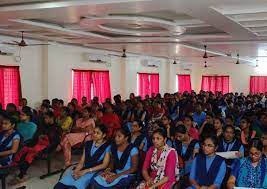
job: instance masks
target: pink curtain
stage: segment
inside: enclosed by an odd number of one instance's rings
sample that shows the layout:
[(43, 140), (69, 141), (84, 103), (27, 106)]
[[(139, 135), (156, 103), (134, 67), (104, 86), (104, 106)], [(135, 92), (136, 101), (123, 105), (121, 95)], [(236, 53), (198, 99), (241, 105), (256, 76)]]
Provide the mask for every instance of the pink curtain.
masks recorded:
[(202, 81), (201, 90), (206, 91), (210, 91), (214, 93), (218, 92), (222, 92), (223, 94), (228, 93), (229, 93), (229, 76), (202, 76)]
[(159, 74), (140, 73), (138, 73), (138, 74), (138, 95), (142, 97), (143, 99), (145, 96), (146, 95), (150, 95), (150, 97), (152, 93), (156, 93), (155, 94), (159, 93)]
[(87, 97), (87, 99), (91, 99), (91, 93), (92, 75), (91, 71), (81, 70), (73, 70), (73, 98), (77, 98), (78, 102), (81, 103), (81, 100), (83, 96)]
[(150, 74), (150, 86), (151, 94), (153, 93), (158, 94), (159, 92), (159, 74)]
[(100, 102), (104, 102), (106, 98), (111, 98), (110, 82), (109, 77), (109, 72), (107, 71), (94, 71), (92, 72), (93, 88), (94, 96), (100, 97), (99, 98)]
[(21, 97), (21, 87), (20, 74), (19, 67), (17, 66), (0, 66), (0, 102), (2, 105), (4, 109), (8, 103), (13, 103), (17, 105), (18, 106), (19, 105), (19, 101)]
[(150, 95), (149, 77), (149, 74), (143, 73), (139, 73), (138, 76), (138, 82), (139, 80), (138, 89), (138, 95), (144, 98), (146, 94), (147, 95)]
[(263, 93), (267, 92), (267, 76), (251, 76), (250, 79), (250, 93), (254, 94), (259, 93)]
[(191, 79), (189, 74), (187, 75), (178, 74), (177, 76), (178, 78), (178, 92), (182, 93), (186, 91), (191, 92), (192, 88), (191, 90)]

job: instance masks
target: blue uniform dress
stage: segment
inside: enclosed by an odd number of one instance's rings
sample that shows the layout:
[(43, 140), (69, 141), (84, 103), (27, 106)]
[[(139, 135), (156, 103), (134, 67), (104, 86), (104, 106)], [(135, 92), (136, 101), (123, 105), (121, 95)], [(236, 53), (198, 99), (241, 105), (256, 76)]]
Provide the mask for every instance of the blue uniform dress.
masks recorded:
[(267, 172), (267, 163), (265, 158), (262, 158), (261, 160), (256, 167), (252, 166), (252, 163), (249, 157), (248, 157), (237, 160), (236, 160), (233, 166), (233, 169), (231, 175), (233, 175), (236, 179), (236, 185), (237, 187), (256, 188), (267, 188), (266, 172)]
[[(184, 168), (182, 169), (180, 169), (180, 176), (189, 175), (191, 169), (193, 158), (193, 154), (189, 154), (189, 157), (184, 157), (188, 154), (185, 153), (189, 153), (186, 151), (189, 150), (188, 148), (192, 141), (191, 141), (189, 145), (184, 145), (186, 144), (181, 143), (181, 149), (179, 149), (179, 145), (180, 144), (176, 143), (176, 140), (172, 142), (168, 140), (167, 139), (167, 144), (175, 149), (176, 149), (177, 153), (183, 158), (184, 164)], [(192, 151), (193, 153), (193, 150), (198, 149), (200, 148), (199, 143), (200, 142), (195, 142), (194, 147), (193, 145)]]
[(206, 118), (206, 113), (205, 112), (201, 112), (200, 116), (198, 113), (194, 112), (193, 114), (193, 118), (194, 122), (196, 122), (198, 126), (198, 128), (200, 128), (205, 120)]
[[(207, 185), (206, 184), (202, 184), (202, 185), (206, 185), (206, 186), (214, 184), (218, 187), (216, 188), (220, 188), (226, 172), (226, 164), (222, 158), (216, 155), (209, 157), (208, 156), (199, 154), (193, 161), (190, 174), (190, 179), (192, 179), (196, 180), (199, 184), (203, 183), (207, 182), (205, 183), (212, 182)], [(202, 179), (201, 177), (198, 173), (204, 172), (204, 177)], [(203, 171), (201, 167), (203, 167), (205, 165), (206, 170), (207, 171)], [(192, 186), (187, 189), (196, 189), (194, 188), (196, 187)], [(202, 156), (201, 160), (199, 162), (198, 157), (201, 156)], [(206, 175), (205, 172), (207, 173)]]
[[(13, 141), (16, 140), (20, 140), (20, 136), (18, 132), (17, 131), (13, 131), (13, 133), (7, 137), (4, 136), (5, 133), (3, 132), (0, 133), (0, 152), (6, 151), (11, 149), (13, 144)], [(6, 157), (0, 157), (0, 164), (1, 166), (5, 166), (9, 165), (12, 161), (13, 157), (13, 154), (10, 155)]]
[[(116, 179), (112, 182), (111, 183), (107, 183), (105, 179), (99, 174), (98, 176), (94, 177), (94, 180), (92, 184), (94, 189), (123, 189), (129, 187), (129, 186), (134, 179), (135, 178), (133, 174), (123, 175)], [(129, 157), (128, 155), (127, 161), (125, 165), (122, 170), (117, 169), (115, 172), (118, 174), (127, 170), (131, 168), (132, 167), (131, 158), (136, 155), (138, 155), (138, 149), (135, 147), (133, 147), (130, 152)], [(124, 152), (117, 151), (117, 154), (120, 161)]]
[[(92, 178), (96, 173), (97, 172), (89, 173), (88, 173), (84, 175), (77, 180), (74, 179), (72, 175), (73, 174), (73, 170), (69, 170), (66, 174), (66, 176), (62, 178), (59, 182), (67, 186), (73, 186), (77, 188), (78, 189), (85, 189), (90, 183)], [(95, 143), (93, 143), (90, 153), (92, 157), (95, 153), (103, 144), (97, 147), (96, 148)], [(100, 157), (98, 161), (102, 161), (107, 153), (110, 153), (110, 146), (108, 146)], [(86, 154), (85, 155), (86, 157)]]
[(137, 142), (138, 138), (137, 138), (133, 140), (132, 138), (131, 142), (134, 146), (136, 141), (139, 146), (136, 146), (139, 150), (139, 147), (141, 144), (144, 144), (143, 150), (141, 151), (147, 152), (148, 148), (148, 142), (146, 137), (145, 136), (141, 137), (143, 138), (142, 141)]

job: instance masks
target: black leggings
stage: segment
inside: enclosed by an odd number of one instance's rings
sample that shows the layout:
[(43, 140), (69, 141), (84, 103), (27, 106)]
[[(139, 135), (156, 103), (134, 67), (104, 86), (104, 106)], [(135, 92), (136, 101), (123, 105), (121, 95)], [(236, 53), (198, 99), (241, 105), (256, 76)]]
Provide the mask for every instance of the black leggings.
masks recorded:
[(63, 184), (59, 182), (54, 186), (54, 189), (78, 189), (74, 186), (68, 186)]
[(19, 168), (20, 172), (18, 176), (19, 178), (23, 178), (24, 175), (26, 175), (27, 171), (30, 166), (30, 164), (28, 162), (24, 161), (23, 161), (19, 163)]

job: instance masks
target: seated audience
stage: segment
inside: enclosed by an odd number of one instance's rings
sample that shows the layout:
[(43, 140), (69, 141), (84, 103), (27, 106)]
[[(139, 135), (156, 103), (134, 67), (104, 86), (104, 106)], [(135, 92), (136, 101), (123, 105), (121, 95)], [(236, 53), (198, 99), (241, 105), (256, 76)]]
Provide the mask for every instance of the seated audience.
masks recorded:
[(92, 188), (97, 189), (122, 189), (129, 188), (130, 184), (132, 184), (135, 180), (135, 175), (138, 170), (138, 149), (129, 143), (131, 133), (127, 128), (123, 127), (115, 132), (115, 143), (111, 147), (111, 154), (112, 160), (111, 167), (102, 172), (95, 177), (92, 182)]
[(93, 137), (93, 141), (86, 141), (82, 157), (78, 164), (74, 170), (69, 170), (66, 174), (56, 185), (53, 189), (85, 189), (89, 186), (94, 175), (98, 172), (107, 168), (109, 164), (110, 160), (110, 148), (109, 144), (106, 139), (107, 131), (106, 125), (97, 125), (94, 130)]
[(8, 103), (6, 107), (6, 113), (11, 116), (15, 118), (18, 123), (20, 118), (19, 115), (19, 111), (18, 113), (16, 105), (12, 103)]
[(134, 121), (133, 123), (132, 121), (131, 130), (131, 143), (140, 151), (146, 152), (147, 150), (147, 140), (145, 134), (142, 133), (143, 129), (143, 123), (141, 122)]
[[(202, 91), (198, 94), (192, 91), (188, 92), (171, 94), (165, 93), (163, 97), (159, 94), (146, 95), (145, 98), (131, 94), (129, 99), (122, 100), (121, 95), (116, 95), (112, 98), (107, 98), (102, 104), (96, 96), (89, 102), (90, 98), (83, 96), (79, 105), (77, 99), (73, 98), (68, 107), (64, 107), (64, 101), (56, 98), (52, 99), (52, 106), (49, 99), (43, 100), (42, 105), (35, 110), (27, 106), (27, 99), (21, 99), (19, 108), (10, 102), (4, 110), (0, 105), (0, 166), (13, 164), (17, 165), (19, 173), (11, 181), (12, 185), (26, 180), (28, 170), (34, 160), (40, 157), (44, 157), (58, 150), (57, 156), (64, 155), (65, 167), (71, 166), (72, 149), (84, 150), (81, 160), (74, 170), (68, 170), (63, 178), (56, 184), (55, 189), (106, 188), (119, 188), (123, 189), (132, 187), (165, 189), (180, 186), (180, 188), (205, 188), (209, 189), (220, 188), (247, 187), (266, 188), (267, 181), (265, 160), (267, 153), (267, 94), (246, 95), (235, 93), (224, 94), (220, 92), (215, 93)], [(232, 153), (234, 159), (223, 159), (214, 153), (223, 156)], [(17, 133), (14, 129), (16, 120), (21, 120), (17, 127)], [(18, 151), (18, 143), (24, 144)], [(180, 171), (178, 184), (178, 164)], [(262, 144), (255, 142), (261, 140)], [(106, 141), (110, 141), (111, 147)], [(63, 153), (58, 152), (63, 149)]]
[(180, 168), (180, 174), (183, 178), (184, 185), (187, 185), (188, 181), (188, 179), (192, 164), (192, 162), (194, 158), (199, 152), (200, 147), (199, 142), (198, 140), (192, 138), (188, 133), (187, 128), (183, 125), (178, 125), (175, 130), (175, 139), (172, 144), (172, 147), (175, 148), (178, 154), (182, 159), (183, 160), (184, 168)]
[(198, 154), (193, 161), (191, 170), (190, 175), (190, 180), (191, 186), (189, 187), (190, 189), (201, 188), (210, 188), (219, 189), (221, 185), (226, 172), (226, 166), (225, 162), (223, 158), (215, 154), (216, 150), (218, 147), (218, 141), (217, 137), (213, 136), (208, 136), (203, 142), (202, 149), (203, 153)]
[(16, 125), (16, 120), (15, 118), (10, 116), (11, 115), (3, 115), (2, 124), (2, 129), (0, 133), (0, 167), (10, 165), (12, 162), (14, 154), (17, 153), (21, 139), (20, 135), (19, 134), (15, 129)]
[(247, 146), (250, 140), (256, 137), (256, 132), (252, 127), (251, 122), (248, 117), (243, 117), (240, 122), (241, 134), (241, 141), (243, 145)]
[(106, 103), (105, 106), (105, 112), (103, 116), (103, 117), (100, 118), (100, 122), (106, 125), (108, 129), (108, 133), (107, 137), (108, 139), (112, 139), (117, 128), (118, 130), (121, 127), (120, 120), (117, 114), (115, 114), (111, 105)]
[(176, 152), (174, 148), (169, 147), (166, 143), (167, 139), (167, 132), (163, 129), (158, 129), (153, 132), (153, 146), (148, 150), (143, 167), (142, 172), (144, 178), (144, 182), (143, 182), (136, 188), (140, 189), (151, 188), (155, 188), (168, 189), (172, 187), (178, 179), (179, 172), (178, 167), (178, 157)]
[[(219, 139), (219, 144), (217, 150), (217, 152), (227, 152), (232, 151), (236, 152), (235, 156), (237, 157), (235, 158), (240, 158), (244, 156), (245, 150), (240, 140), (238, 140), (235, 136), (235, 128), (231, 125), (226, 125), (223, 130), (223, 137)], [(230, 175), (232, 168), (232, 164), (234, 159), (226, 159), (227, 169), (225, 177), (224, 176), (223, 188), (226, 188), (226, 183)]]
[(197, 124), (197, 127), (200, 128), (206, 119), (206, 114), (207, 113), (203, 112), (201, 103), (197, 103), (195, 107), (195, 112), (193, 114), (193, 118), (194, 122), (198, 123)]
[(235, 163), (232, 170), (231, 175), (227, 183), (228, 188), (231, 189), (235, 187), (256, 188), (265, 188), (267, 187), (267, 183), (266, 174), (267, 173), (266, 158), (262, 155), (263, 146), (262, 142), (258, 139), (252, 139), (249, 143), (249, 156), (238, 160)]
[(61, 111), (59, 118), (58, 117), (57, 122), (59, 126), (62, 130), (62, 135), (64, 135), (70, 132), (73, 124), (73, 120), (71, 116), (70, 115), (70, 109), (67, 107), (63, 107), (62, 106)]
[(263, 156), (264, 154), (266, 158), (267, 156), (267, 133), (263, 133), (261, 139), (261, 140), (263, 144), (263, 152), (262, 150)]
[(68, 167), (71, 163), (71, 148), (76, 145), (92, 139), (92, 137), (93, 131), (95, 127), (95, 123), (93, 119), (91, 117), (91, 109), (88, 107), (87, 107), (83, 109), (83, 117), (77, 120), (76, 123), (72, 129), (71, 131), (72, 132), (67, 134), (63, 137), (61, 142), (57, 149), (58, 152), (61, 148), (63, 150), (65, 162), (65, 167)]
[(37, 135), (36, 140), (31, 143), (33, 144), (23, 146), (23, 148), (18, 152), (14, 158), (14, 164), (18, 165), (20, 172), (17, 177), (13, 180), (10, 181), (11, 185), (15, 185), (22, 182), (26, 181), (27, 177), (27, 172), (30, 166), (35, 159), (43, 155), (47, 156), (47, 155), (55, 150), (60, 141), (60, 132), (59, 128), (55, 122), (55, 116), (53, 112), (49, 111), (48, 112), (44, 114), (44, 127), (38, 131)]
[(186, 115), (184, 118), (183, 124), (186, 126), (188, 133), (192, 138), (198, 140), (199, 138), (199, 133), (197, 129), (197, 127), (196, 129), (193, 125), (193, 117), (189, 115)]
[(20, 114), (20, 121), (17, 126), (17, 130), (21, 135), (23, 138), (23, 142), (25, 143), (29, 142), (29, 140), (33, 139), (33, 137), (35, 133), (37, 130), (37, 125), (35, 123), (31, 122), (32, 115), (32, 111), (30, 107), (27, 106), (23, 108)]

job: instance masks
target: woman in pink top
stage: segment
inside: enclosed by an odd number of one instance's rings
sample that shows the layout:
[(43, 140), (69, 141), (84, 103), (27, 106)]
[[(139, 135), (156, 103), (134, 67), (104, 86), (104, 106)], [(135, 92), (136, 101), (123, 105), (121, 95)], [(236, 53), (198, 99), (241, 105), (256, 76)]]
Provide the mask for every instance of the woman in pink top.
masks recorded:
[(178, 157), (176, 152), (174, 148), (169, 147), (166, 143), (167, 137), (167, 132), (162, 129), (158, 129), (153, 132), (153, 146), (148, 151), (144, 163), (142, 173), (145, 180), (136, 188), (139, 189), (148, 189), (153, 188), (166, 189), (170, 189), (175, 183), (178, 179), (179, 174), (178, 163)]
[(94, 119), (92, 119), (90, 115), (91, 113), (91, 109), (88, 107), (87, 107), (83, 109), (83, 117), (77, 120), (76, 123), (76, 124), (69, 134), (65, 135), (62, 140), (60, 144), (61, 147), (64, 153), (65, 163), (65, 165), (66, 167), (70, 165), (71, 163), (71, 147), (75, 146), (76, 145), (85, 141), (92, 140), (92, 137), (93, 131), (95, 127), (95, 123)]
[(199, 133), (197, 129), (193, 126), (193, 117), (189, 115), (186, 115), (184, 119), (184, 124), (186, 127), (188, 131), (189, 136), (194, 139), (199, 140)]

